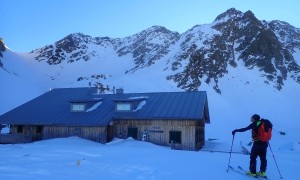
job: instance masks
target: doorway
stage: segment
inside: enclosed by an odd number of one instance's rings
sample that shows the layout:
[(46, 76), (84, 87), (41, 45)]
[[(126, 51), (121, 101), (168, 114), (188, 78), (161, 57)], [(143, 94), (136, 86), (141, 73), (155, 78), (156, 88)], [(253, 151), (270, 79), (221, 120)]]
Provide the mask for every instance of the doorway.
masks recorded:
[(127, 137), (131, 137), (135, 139), (137, 139), (138, 131), (138, 129), (133, 127), (129, 127), (128, 129), (128, 133)]

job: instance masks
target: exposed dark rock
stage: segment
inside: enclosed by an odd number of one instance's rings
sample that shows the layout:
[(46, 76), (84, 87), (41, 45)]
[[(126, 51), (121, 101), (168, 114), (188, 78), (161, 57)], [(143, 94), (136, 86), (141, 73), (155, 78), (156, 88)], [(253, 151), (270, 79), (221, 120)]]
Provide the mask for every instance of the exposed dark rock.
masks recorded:
[[(300, 67), (294, 53), (300, 50), (300, 30), (282, 21), (274, 21), (268, 22), (258, 20), (252, 12), (248, 11), (244, 13), (232, 8), (218, 16), (212, 24), (208, 25), (196, 25), (191, 29), (182, 34), (168, 30), (160, 26), (154, 26), (131, 36), (121, 38), (97, 37), (93, 38), (87, 35), (81, 33), (71, 34), (53, 44), (32, 52), (37, 53), (36, 60), (41, 61), (45, 61), (51, 65), (56, 65), (63, 62), (72, 63), (79, 61), (88, 61), (93, 58), (102, 58), (96, 49), (113, 51), (119, 56), (127, 56), (133, 59), (134, 66), (123, 73), (133, 73), (143, 68), (151, 66), (160, 60), (167, 57), (168, 59), (165, 70), (171, 70), (170, 74), (165, 78), (175, 82), (179, 88), (189, 91), (198, 90), (203, 83), (210, 84), (220, 94), (222, 89), (219, 85), (219, 79), (225, 76), (228, 72), (228, 68), (238, 68), (242, 65), (246, 67), (250, 70), (255, 68), (259, 70), (264, 82), (273, 86), (279, 90), (283, 87), (285, 82), (288, 78), (292, 78), (296, 82), (300, 83)], [(100, 76), (86, 77), (89, 79), (102, 79), (106, 77), (99, 73)], [(107, 89), (105, 85), (98, 81), (97, 86), (102, 87)], [(77, 81), (86, 80), (85, 77), (79, 77)]]
[(1, 37), (0, 39), (0, 67), (2, 68), (3, 67), (3, 63), (1, 61), (1, 57), (3, 57), (3, 52), (7, 51), (6, 50), (5, 44), (3, 39)]

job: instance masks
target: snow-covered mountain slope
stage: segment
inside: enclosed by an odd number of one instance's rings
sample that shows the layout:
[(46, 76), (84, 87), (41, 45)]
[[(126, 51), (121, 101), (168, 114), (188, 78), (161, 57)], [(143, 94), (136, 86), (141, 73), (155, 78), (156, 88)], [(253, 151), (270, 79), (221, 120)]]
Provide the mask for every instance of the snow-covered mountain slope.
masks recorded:
[[(187, 31), (182, 37), (184, 39), (180, 46), (182, 51), (178, 53), (172, 65), (172, 70), (177, 70), (179, 66), (185, 68), (168, 77), (178, 83), (181, 88), (188, 90), (194, 90), (204, 83), (213, 83), (215, 90), (221, 93), (222, 89), (218, 83), (219, 79), (228, 73), (228, 67), (240, 68), (247, 67), (248, 69), (259, 68), (261, 77), (260, 79), (280, 90), (284, 85), (285, 81), (290, 78), (299, 83), (300, 81), (299, 75), (300, 67), (296, 60), (300, 58), (293, 56), (294, 51), (299, 48), (296, 43), (290, 46), (281, 42), (274, 32), (265, 21), (259, 21), (252, 12), (248, 11), (243, 13), (234, 9), (233, 8), (218, 16), (213, 23), (205, 26), (195, 26), (191, 31)], [(294, 43), (299, 40), (300, 31), (296, 28), (287, 29), (287, 34), (296, 33)], [(180, 62), (186, 62), (183, 66)], [(244, 63), (237, 63), (240, 61)]]
[[(253, 113), (257, 113), (274, 121), (282, 129), (300, 129), (296, 122), (299, 116), (296, 109), (300, 106), (300, 98), (297, 94), (300, 87), (300, 69), (299, 65), (300, 57), (300, 30), (285, 22), (277, 21), (266, 22), (257, 19), (251, 11), (243, 12), (231, 9), (219, 15), (212, 24), (197, 25), (181, 34), (166, 29), (160, 26), (154, 26), (128, 37), (123, 38), (93, 37), (79, 33), (71, 34), (55, 43), (24, 54), (18, 54), (6, 48), (2, 52), (0, 73), (1, 83), (1, 114), (20, 104), (22, 98), (30, 99), (52, 88), (88, 86), (88, 85), (97, 86), (106, 93), (111, 93), (114, 88), (124, 88), (125, 92), (175, 91), (200, 90), (207, 90), (212, 122), (217, 121), (207, 127), (216, 129), (229, 131), (234, 128), (248, 124), (248, 119)], [(230, 121), (232, 125), (225, 127), (219, 125)], [(283, 123), (283, 119), (289, 119), (292, 123)], [(25, 94), (15, 95), (21, 91)], [(214, 131), (210, 131), (212, 137)]]
[(46, 89), (42, 88), (38, 83), (39, 78), (40, 80), (40, 75), (35, 72), (34, 60), (33, 62), (31, 57), (29, 61), (25, 60), (25, 55), (21, 55), (16, 53), (5, 47), (5, 50), (2, 55), (3, 55), (2, 59), (0, 58), (2, 65), (0, 69), (0, 81), (1, 85), (0, 90), (0, 114), (15, 107), (27, 101), (28, 101), (46, 91)]
[[(211, 123), (206, 125), (205, 139), (218, 139), (212, 142), (208, 142), (205, 148), (209, 150), (229, 150), (232, 138), (231, 131), (237, 128), (246, 127), (250, 122), (250, 117), (255, 113), (271, 120), (274, 126), (271, 143), (284, 177), (297, 179), (296, 168), (299, 163), (300, 122), (299, 124), (300, 90), (300, 29), (281, 21), (267, 21), (259, 20), (249, 11), (244, 13), (234, 9), (230, 9), (218, 16), (212, 24), (197, 25), (181, 34), (171, 31), (159, 26), (154, 26), (128, 37), (123, 38), (93, 37), (79, 33), (72, 34), (50, 45), (22, 54), (11, 51), (0, 38), (0, 114), (4, 113), (21, 104), (47, 91), (51, 88), (69, 87), (96, 86), (108, 93), (112, 93), (113, 87), (124, 88), (125, 92), (149, 92), (170, 91), (203, 90), (207, 91)], [(157, 163), (152, 164), (142, 164), (142, 172), (138, 173), (139, 177), (146, 178), (150, 175), (155, 179), (163, 179), (186, 178), (189, 173), (189, 180), (199, 175), (199, 162), (208, 162), (219, 167), (204, 171), (204, 177), (216, 179), (226, 176), (232, 179), (240, 179), (239, 174), (225, 173), (228, 160), (228, 154), (208, 154), (170, 151), (160, 147), (155, 147), (155, 154), (157, 150), (167, 152), (162, 154), (174, 154), (175, 161), (157, 168)], [(112, 172), (122, 169), (121, 173), (122, 177), (136, 178), (137, 170), (131, 167), (132, 157), (150, 157), (144, 154), (154, 153), (152, 145), (141, 142), (132, 142), (140, 145), (124, 144), (121, 139), (118, 143), (105, 145), (105, 149), (116, 146), (114, 155), (119, 153), (120, 148), (127, 146), (131, 156), (121, 165), (106, 166), (112, 161), (102, 161), (104, 177), (113, 178), (119, 176)], [(40, 169), (38, 173), (40, 177), (59, 176), (66, 172), (55, 169), (57, 162), (72, 168), (71, 163), (78, 169), (86, 166), (90, 161), (89, 157), (83, 156), (74, 158), (70, 156), (70, 162), (60, 162), (61, 158), (41, 168), (40, 163), (32, 164)], [(40, 153), (35, 154), (19, 152), (20, 147), (2, 147), (4, 157), (16, 150), (26, 160), (25, 167), (23, 162), (12, 168), (5, 168), (4, 178), (15, 176), (16, 170), (26, 177), (31, 167), (26, 166), (29, 157), (40, 156)], [(233, 147), (234, 151), (240, 149), (240, 143), (247, 144), (250, 139), (250, 132), (236, 134)], [(234, 154), (231, 163), (248, 167), (249, 156)], [(272, 159), (272, 154), (268, 153), (268, 171), (270, 179), (277, 178), (277, 170)], [(99, 156), (99, 144), (93, 145), (89, 143), (86, 147), (95, 146), (96, 152), (86, 151), (85, 155), (89, 153), (94, 157)], [(189, 155), (193, 167), (183, 168), (180, 162), (186, 161)], [(98, 177), (99, 173), (87, 171), (79, 172), (84, 174), (89, 178)], [(40, 142), (33, 144), (32, 148), (44, 146), (43, 143), (57, 144), (56, 140), (46, 142)], [(74, 151), (74, 157), (84, 153), (79, 147), (78, 151)], [(75, 146), (82, 147), (82, 140), (76, 140)], [(78, 159), (83, 159), (80, 168), (75, 164)], [(142, 154), (137, 156), (137, 152), (142, 149)], [(60, 147), (70, 149), (71, 144), (67, 144), (68, 147)], [(99, 167), (99, 161), (95, 163), (95, 167)], [(111, 152), (111, 148), (103, 151)], [(144, 163), (149, 161), (142, 158)], [(24, 150), (32, 147), (20, 148)], [(41, 159), (45, 158), (42, 153)], [(170, 171), (169, 165), (173, 166)]]
[[(79, 33), (71, 34), (51, 45), (30, 52), (38, 63), (37, 68), (42, 69), (43, 75), (52, 81), (60, 81), (61, 77), (65, 80), (65, 71), (73, 71), (68, 76), (67, 84), (82, 85), (91, 82), (95, 85), (103, 86), (110, 90), (114, 86), (118, 86), (117, 82), (118, 77), (136, 73), (146, 68), (150, 69), (157, 64), (161, 65), (162, 70), (167, 72), (159, 79), (175, 83), (178, 88), (184, 90), (199, 90), (204, 83), (213, 87), (217, 93), (222, 93), (222, 88), (219, 84), (219, 80), (227, 74), (230, 67), (236, 68), (259, 69), (259, 79), (274, 88), (281, 90), (289, 78), (300, 84), (299, 50), (300, 46), (300, 30), (284, 22), (274, 21), (269, 22), (258, 20), (251, 11), (242, 12), (232, 8), (217, 17), (211, 24), (197, 25), (182, 34), (168, 30), (160, 26), (154, 26), (131, 36), (123, 38), (93, 37)], [(77, 70), (76, 66), (92, 68), (89, 74)], [(117, 73), (111, 71), (112, 66), (108, 67), (110, 71), (107, 74), (107, 63), (117, 67)]]

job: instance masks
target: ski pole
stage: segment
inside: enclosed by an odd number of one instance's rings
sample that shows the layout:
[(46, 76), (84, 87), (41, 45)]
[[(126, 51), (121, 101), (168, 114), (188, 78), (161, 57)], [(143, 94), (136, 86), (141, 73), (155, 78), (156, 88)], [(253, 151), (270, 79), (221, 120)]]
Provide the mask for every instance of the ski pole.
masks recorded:
[(227, 170), (227, 172), (228, 174), (230, 163), (232, 150), (234, 139), (234, 135), (233, 135), (231, 147), (230, 152), (229, 160)]
[(279, 174), (281, 179), (283, 179), (282, 175), (281, 174), (277, 163), (274, 155), (270, 144), (268, 141), (268, 145), (270, 149), (274, 160)]

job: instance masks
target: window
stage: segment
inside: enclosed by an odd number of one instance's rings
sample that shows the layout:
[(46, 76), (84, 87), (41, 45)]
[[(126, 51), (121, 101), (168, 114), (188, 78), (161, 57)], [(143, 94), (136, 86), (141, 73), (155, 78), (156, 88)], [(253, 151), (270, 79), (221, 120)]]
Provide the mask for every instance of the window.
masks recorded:
[(170, 131), (169, 134), (169, 143), (173, 143), (172, 142), (174, 143), (181, 144), (181, 131)]
[(24, 126), (23, 125), (19, 125), (17, 128), (17, 133), (23, 133)]
[(119, 111), (130, 111), (131, 109), (131, 103), (117, 103), (116, 106), (116, 110)]
[(71, 111), (76, 112), (84, 112), (85, 110), (85, 104), (76, 103), (72, 103), (74, 104), (71, 104)]
[(42, 133), (43, 131), (43, 126), (37, 126), (36, 129), (36, 133)]

